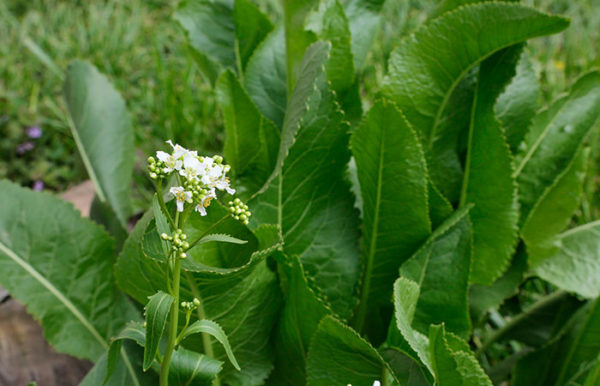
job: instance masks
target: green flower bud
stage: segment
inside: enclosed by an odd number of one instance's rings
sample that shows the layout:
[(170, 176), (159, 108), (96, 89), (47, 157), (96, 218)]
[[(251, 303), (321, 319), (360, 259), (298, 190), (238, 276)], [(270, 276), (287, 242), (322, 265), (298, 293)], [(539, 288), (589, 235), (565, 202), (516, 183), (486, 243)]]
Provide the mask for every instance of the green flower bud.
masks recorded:
[(200, 304), (200, 302), (198, 298), (194, 298), (193, 301), (193, 303), (197, 308)]

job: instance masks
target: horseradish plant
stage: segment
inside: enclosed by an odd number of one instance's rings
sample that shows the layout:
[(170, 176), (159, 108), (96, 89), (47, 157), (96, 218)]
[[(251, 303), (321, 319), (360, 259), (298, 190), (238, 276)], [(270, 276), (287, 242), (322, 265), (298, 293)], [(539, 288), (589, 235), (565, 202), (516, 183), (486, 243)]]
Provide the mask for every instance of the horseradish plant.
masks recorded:
[[(539, 110), (539, 86), (524, 44), (527, 39), (559, 32), (568, 26), (568, 20), (513, 3), (446, 0), (417, 32), (399, 41), (388, 62), (388, 71), (375, 102), (361, 102), (361, 76), (384, 1), (284, 0), (281, 20), (274, 24), (249, 0), (184, 2), (174, 16), (186, 31), (198, 65), (214, 85), (226, 128), (223, 157), (202, 157), (175, 144), (170, 153), (160, 151), (149, 160), (148, 171), (157, 189), (152, 205), (128, 235), (125, 230), (132, 212), (129, 196), (133, 166), (132, 134), (124, 103), (105, 78), (89, 64), (75, 61), (66, 72), (65, 99), (73, 134), (97, 193), (90, 215), (103, 229), (54, 197), (0, 182), (0, 282), (40, 320), (48, 340), (58, 351), (96, 362), (82, 384), (143, 385), (155, 384), (302, 385), (393, 385), (483, 385), (508, 381), (515, 385), (597, 384), (600, 378), (600, 223), (592, 221), (598, 117), (600, 113), (600, 72), (586, 73), (552, 104)], [(538, 301), (525, 303), (531, 289), (535, 287)]]

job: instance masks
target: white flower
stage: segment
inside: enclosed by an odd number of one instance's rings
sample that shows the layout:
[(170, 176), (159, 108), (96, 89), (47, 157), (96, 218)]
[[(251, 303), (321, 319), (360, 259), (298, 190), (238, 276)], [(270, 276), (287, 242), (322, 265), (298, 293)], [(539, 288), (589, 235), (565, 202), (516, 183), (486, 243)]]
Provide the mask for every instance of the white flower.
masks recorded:
[(181, 169), (182, 163), (182, 161), (177, 159), (178, 158), (174, 156), (162, 151), (157, 151), (156, 155), (159, 160), (165, 163), (166, 166), (163, 171), (166, 173), (169, 173), (173, 171), (173, 170), (177, 170)]
[(230, 186), (230, 182), (229, 178), (226, 177), (225, 173), (223, 173), (221, 179), (217, 180), (215, 184), (215, 187), (220, 190), (226, 190), (227, 192), (228, 193), (232, 195), (235, 194), (235, 189), (231, 188)]
[(179, 174), (189, 179), (197, 178), (198, 175), (202, 173), (202, 165), (198, 159), (194, 155), (190, 155), (185, 157), (183, 162), (184, 168), (179, 171)]
[(201, 199), (201, 203), (196, 206), (195, 210), (201, 214), (201, 216), (205, 216), (207, 215), (206, 208), (210, 205), (211, 201), (217, 197), (214, 188), (210, 190), (208, 194)]
[(177, 209), (177, 211), (182, 212), (184, 208), (184, 202), (192, 203), (192, 194), (191, 192), (185, 191), (183, 187), (177, 186), (179, 187), (173, 187), (170, 189), (170, 193), (174, 195), (176, 199)]
[(166, 143), (168, 143), (173, 149), (173, 157), (175, 157), (177, 159), (181, 159), (185, 154), (189, 152), (190, 151), (177, 144), (174, 145), (171, 140), (167, 140)]

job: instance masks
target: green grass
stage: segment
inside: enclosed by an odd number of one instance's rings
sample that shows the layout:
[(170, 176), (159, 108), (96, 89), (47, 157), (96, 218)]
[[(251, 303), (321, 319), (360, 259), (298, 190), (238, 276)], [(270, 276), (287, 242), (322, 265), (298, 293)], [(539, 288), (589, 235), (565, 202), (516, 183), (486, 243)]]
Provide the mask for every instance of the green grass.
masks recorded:
[[(187, 48), (184, 33), (170, 17), (178, 1), (110, 0), (78, 1), (39, 0), (5, 0), (0, 3), (0, 89), (0, 176), (30, 186), (37, 180), (43, 180), (49, 189), (61, 191), (87, 177), (78, 157), (66, 123), (61, 93), (61, 74), (73, 58), (88, 59), (110, 78), (123, 95), (132, 114), (140, 161), (169, 138), (187, 146), (197, 148), (209, 153), (219, 152), (222, 142), (222, 122), (215, 104), (214, 92), (197, 68)], [(542, 81), (543, 101), (547, 102), (561, 92), (580, 74), (595, 66), (600, 66), (600, 0), (523, 0), (524, 3), (545, 11), (563, 14), (572, 18), (572, 26), (562, 34), (532, 41), (529, 46)], [(385, 19), (366, 66), (362, 92), (367, 100), (373, 98), (385, 73), (385, 64), (393, 47), (406, 35), (423, 23), (438, 0), (388, 0), (384, 11)], [(35, 124), (44, 130), (42, 138), (33, 141), (35, 149), (19, 156), (16, 151), (17, 146), (27, 141), (24, 129)], [(260, 0), (260, 5), (272, 15), (279, 15), (278, 0)], [(38, 47), (58, 69), (56, 74), (32, 48)]]

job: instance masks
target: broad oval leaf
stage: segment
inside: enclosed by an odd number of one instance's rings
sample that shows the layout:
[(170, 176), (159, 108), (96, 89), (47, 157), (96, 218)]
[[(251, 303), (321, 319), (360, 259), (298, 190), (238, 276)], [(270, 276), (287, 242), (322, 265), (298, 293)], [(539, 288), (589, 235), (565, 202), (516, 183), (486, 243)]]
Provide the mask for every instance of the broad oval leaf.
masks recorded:
[(145, 337), (146, 341), (144, 353), (144, 362), (143, 367), (145, 372), (151, 365), (155, 358), (159, 343), (161, 339), (171, 311), (172, 305), (175, 299), (172, 295), (161, 291), (158, 291), (157, 293), (150, 297), (148, 302), (145, 306), (145, 314), (146, 328)]
[(112, 265), (114, 253), (113, 242), (103, 228), (80, 216), (73, 206), (45, 193), (33, 192), (5, 181), (0, 181), (0, 284), (17, 299), (26, 304), (28, 311), (33, 314), (43, 327), (45, 338), (60, 352), (94, 361), (99, 359), (108, 347), (110, 338), (116, 335), (128, 321), (139, 319), (139, 315), (113, 282)]
[(222, 369), (223, 362), (214, 359), (202, 354), (182, 348), (181, 347), (174, 351), (170, 366), (169, 377), (169, 383), (176, 385), (203, 386), (212, 386), (213, 382)]
[(245, 69), (248, 61), (252, 54), (260, 43), (273, 28), (273, 24), (259, 9), (251, 0), (234, 0), (233, 16), (235, 31), (236, 44), (238, 52), (237, 54), (241, 69)]
[(381, 20), (381, 11), (386, 0), (342, 0), (341, 2), (344, 7), (345, 13), (348, 19), (351, 36), (352, 50), (354, 61), (354, 66), (357, 71), (361, 70), (367, 55), (377, 31), (377, 28)]
[(127, 221), (132, 209), (130, 196), (135, 152), (131, 122), (124, 101), (105, 76), (99, 73), (95, 67), (87, 62), (76, 60), (71, 63), (67, 70), (64, 86), (64, 95), (69, 117), (69, 125), (87, 172), (94, 185), (97, 196), (101, 202), (108, 203), (116, 214), (122, 226), (126, 229)]
[(418, 138), (401, 113), (390, 103), (384, 100), (378, 100), (352, 135), (351, 146), (356, 163), (363, 204), (363, 249), (362, 254), (364, 270), (362, 280), (361, 300), (355, 319), (355, 325), (358, 331), (363, 331), (364, 324), (368, 319), (371, 329), (370, 334), (378, 331), (383, 335), (386, 323), (376, 319), (381, 305), (387, 305), (400, 265), (409, 258), (431, 233), (431, 225), (429, 219), (427, 193), (427, 171), (425, 158)]
[[(359, 272), (358, 227), (358, 212), (353, 208), (354, 200), (345, 177), (346, 166), (350, 158), (348, 126), (333, 94), (329, 89), (324, 67), (329, 49), (329, 43), (316, 42), (307, 51), (303, 69), (287, 109), (278, 161), (266, 190), (248, 203), (252, 210), (251, 226), (262, 223), (279, 225), (282, 232), (286, 254), (299, 256), (305, 270), (311, 281), (327, 298), (333, 309), (344, 318), (348, 318), (355, 305), (354, 294)], [(333, 278), (329, 272), (337, 273)]]

